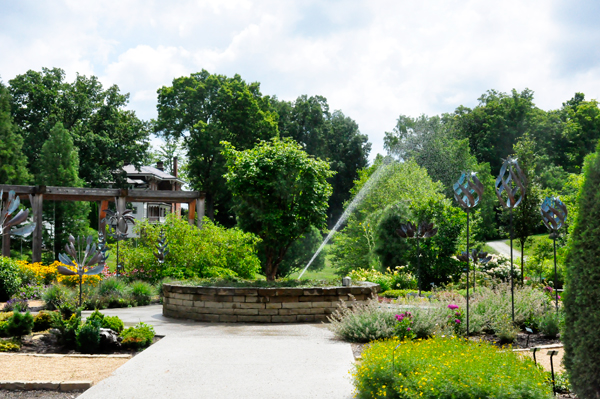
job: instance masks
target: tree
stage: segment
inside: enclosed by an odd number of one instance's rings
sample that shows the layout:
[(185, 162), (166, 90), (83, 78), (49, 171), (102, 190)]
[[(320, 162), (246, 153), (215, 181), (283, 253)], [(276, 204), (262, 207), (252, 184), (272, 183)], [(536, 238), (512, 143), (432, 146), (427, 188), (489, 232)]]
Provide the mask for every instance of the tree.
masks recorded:
[(586, 101), (583, 93), (576, 93), (574, 98), (563, 104), (562, 110), (564, 122), (564, 128), (562, 133), (564, 146), (557, 152), (560, 157), (557, 161), (567, 172), (580, 172), (585, 156), (594, 151), (600, 137), (600, 109), (596, 100)]
[[(38, 175), (38, 184), (73, 187), (83, 187), (83, 181), (78, 177), (79, 157), (70, 134), (59, 121), (50, 132), (48, 140), (42, 145), (40, 160), (45, 166)], [(62, 251), (70, 233), (75, 236), (80, 235), (84, 236), (87, 228), (87, 215), (89, 211), (88, 203), (59, 201), (55, 203), (53, 209), (45, 209), (46, 216), (51, 218), (54, 226), (54, 245), (55, 259), (58, 259), (58, 254)]]
[(281, 137), (290, 137), (302, 145), (307, 153), (316, 157), (330, 162), (330, 168), (337, 173), (329, 180), (333, 188), (333, 193), (329, 200), (328, 224), (331, 229), (344, 211), (344, 202), (349, 199), (351, 189), (358, 176), (358, 171), (368, 165), (368, 157), (371, 147), (366, 135), (361, 134), (357, 123), (338, 110), (331, 113), (326, 98), (321, 96), (310, 96), (302, 95), (292, 102), (272, 100), (273, 107), (279, 116), (278, 126)]
[(124, 186), (126, 177), (122, 169), (125, 164), (132, 164), (139, 167), (145, 158), (148, 147), (149, 130), (147, 124), (136, 117), (134, 112), (124, 109), (128, 102), (129, 94), (120, 94), (118, 86), (114, 85), (105, 90), (96, 76), (89, 77), (78, 75), (73, 83), (65, 82), (65, 71), (57, 68), (43, 68), (41, 72), (31, 70), (10, 80), (9, 89), (13, 99), (12, 104), (13, 118), (24, 141), (23, 151), (27, 157), (29, 170), (36, 176), (48, 166), (40, 163), (42, 146), (48, 138), (50, 130), (59, 122), (69, 131), (75, 146), (78, 150), (80, 161), (79, 175), (88, 187), (103, 187), (109, 184), (119, 186)]
[(223, 142), (223, 155), (227, 161), (227, 185), (231, 191), (235, 202), (235, 210), (239, 226), (244, 230), (255, 234), (261, 238), (265, 257), (264, 271), (268, 280), (274, 280), (278, 275), (278, 268), (291, 245), (312, 227), (323, 228), (326, 219), (327, 201), (332, 191), (331, 185), (326, 180), (333, 175), (328, 163), (311, 157), (303, 151), (301, 146), (290, 139), (273, 138), (269, 141), (262, 141), (250, 150), (238, 151), (231, 143)]
[(156, 132), (164, 137), (184, 138), (184, 144), (188, 159), (188, 172), (192, 188), (206, 193), (207, 216), (227, 226), (235, 224), (231, 209), (231, 193), (227, 190), (223, 176), (226, 171), (221, 142), (228, 141), (234, 146), (243, 150), (252, 148), (259, 140), (266, 140), (277, 135), (277, 115), (271, 109), (269, 97), (261, 95), (259, 83), (247, 84), (238, 74), (231, 78), (221, 75), (211, 74), (205, 70), (186, 77), (181, 77), (173, 80), (172, 86), (164, 86), (158, 90), (158, 116), (156, 126)]
[(599, 227), (600, 205), (600, 144), (594, 153), (586, 157), (583, 170), (584, 180), (579, 196), (579, 210), (571, 238), (571, 245), (567, 257), (566, 290), (564, 297), (565, 323), (564, 337), (565, 353), (564, 363), (569, 373), (571, 383), (577, 396), (583, 398), (600, 398), (600, 348), (597, 339), (600, 328), (600, 287), (598, 283), (600, 279), (600, 231)]
[(177, 158), (178, 166), (178, 177), (184, 180), (188, 180), (187, 175), (187, 158), (183, 151), (181, 140), (173, 137), (168, 137), (164, 139), (164, 143), (155, 151), (150, 151), (148, 159), (146, 163), (152, 165), (160, 161), (163, 162), (167, 172), (173, 175), (174, 173), (174, 159)]
[(27, 159), (22, 152), (23, 140), (21, 136), (17, 134), (16, 129), (12, 121), (10, 110), (10, 95), (4, 85), (0, 81), (0, 184), (27, 184), (31, 178), (27, 169)]

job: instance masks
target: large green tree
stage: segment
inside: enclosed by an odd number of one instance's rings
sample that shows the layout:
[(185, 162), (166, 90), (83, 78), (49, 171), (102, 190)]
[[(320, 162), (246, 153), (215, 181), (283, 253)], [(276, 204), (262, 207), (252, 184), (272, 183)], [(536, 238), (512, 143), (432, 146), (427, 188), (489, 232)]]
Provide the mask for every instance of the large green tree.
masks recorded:
[(281, 137), (291, 137), (303, 146), (306, 152), (316, 157), (329, 161), (332, 170), (337, 173), (328, 180), (333, 186), (333, 193), (329, 200), (328, 220), (329, 228), (335, 224), (343, 212), (345, 203), (350, 197), (350, 192), (358, 175), (358, 171), (368, 165), (368, 156), (370, 152), (371, 146), (366, 135), (360, 133), (358, 125), (354, 120), (344, 115), (342, 111), (337, 110), (331, 113), (326, 97), (301, 95), (293, 102), (273, 100), (273, 106), (279, 116), (278, 126)]
[[(37, 183), (42, 184), (56, 186), (83, 187), (83, 182), (78, 176), (79, 166), (79, 158), (77, 150), (69, 133), (59, 121), (51, 130), (47, 139), (41, 149), (40, 162), (46, 165), (37, 176)], [(89, 211), (88, 203), (81, 202), (55, 201), (52, 205), (46, 200), (44, 212), (54, 227), (54, 245), (55, 259), (58, 259), (59, 252), (64, 251), (64, 247), (70, 234), (76, 237), (85, 235), (88, 225), (87, 218)]]
[(310, 230), (311, 226), (323, 228), (326, 220), (327, 201), (332, 191), (331, 186), (326, 180), (333, 175), (327, 162), (309, 156), (300, 145), (290, 139), (273, 138), (269, 141), (263, 141), (251, 149), (242, 151), (237, 151), (232, 144), (224, 142), (223, 154), (227, 160), (227, 184), (233, 195), (238, 223), (242, 229), (255, 234), (261, 238), (265, 257), (264, 271), (268, 280), (274, 280), (278, 275), (278, 268), (292, 244)]
[(23, 141), (22, 137), (17, 133), (16, 127), (13, 123), (10, 111), (10, 104), (11, 98), (5, 86), (0, 81), (0, 184), (26, 184), (30, 181), (31, 177), (27, 169), (27, 159), (22, 152)]
[(579, 196), (579, 208), (571, 239), (571, 244), (567, 259), (566, 291), (564, 300), (565, 316), (565, 326), (563, 340), (565, 347), (564, 363), (569, 373), (571, 383), (576, 394), (581, 398), (600, 398), (600, 343), (598, 339), (600, 328), (600, 272), (600, 223), (600, 172), (600, 145), (598, 145), (595, 152), (587, 157), (584, 166), (584, 179)]
[(260, 140), (268, 139), (277, 135), (277, 114), (271, 110), (270, 97), (261, 95), (259, 83), (246, 83), (238, 74), (231, 78), (223, 75), (211, 74), (204, 70), (186, 77), (181, 77), (173, 80), (172, 86), (164, 86), (158, 90), (158, 117), (156, 123), (156, 132), (165, 137), (183, 137), (188, 159), (188, 171), (191, 186), (195, 189), (206, 192), (207, 215), (225, 225), (232, 225), (235, 221), (231, 210), (231, 193), (227, 190), (223, 176), (226, 171), (224, 158), (221, 152), (221, 141), (227, 141), (239, 149), (250, 149)]
[(24, 140), (23, 151), (27, 157), (29, 170), (36, 176), (48, 166), (41, 162), (41, 148), (48, 138), (50, 130), (59, 122), (68, 130), (78, 151), (80, 159), (79, 174), (87, 186), (102, 187), (109, 184), (123, 185), (126, 177), (121, 168), (127, 164), (140, 165), (146, 157), (148, 146), (149, 130), (147, 124), (136, 117), (134, 111), (126, 110), (129, 94), (121, 94), (116, 84), (105, 90), (97, 77), (78, 75), (73, 83), (65, 82), (65, 71), (57, 68), (43, 68), (41, 72), (30, 70), (9, 81), (12, 98), (12, 112), (14, 120)]

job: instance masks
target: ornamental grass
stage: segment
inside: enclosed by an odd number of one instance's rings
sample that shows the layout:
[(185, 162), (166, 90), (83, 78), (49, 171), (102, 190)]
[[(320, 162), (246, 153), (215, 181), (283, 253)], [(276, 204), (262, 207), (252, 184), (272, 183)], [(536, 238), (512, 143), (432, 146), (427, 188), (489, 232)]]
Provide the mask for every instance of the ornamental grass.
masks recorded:
[(503, 350), (483, 342), (476, 342), (459, 338), (445, 338), (437, 337), (426, 340), (401, 341), (396, 339), (372, 342), (365, 350), (362, 355), (363, 360), (355, 366), (353, 377), (357, 398), (447, 399), (487, 398), (506, 399), (547, 399), (552, 398), (552, 390), (545, 373), (528, 358), (523, 358), (508, 350)]

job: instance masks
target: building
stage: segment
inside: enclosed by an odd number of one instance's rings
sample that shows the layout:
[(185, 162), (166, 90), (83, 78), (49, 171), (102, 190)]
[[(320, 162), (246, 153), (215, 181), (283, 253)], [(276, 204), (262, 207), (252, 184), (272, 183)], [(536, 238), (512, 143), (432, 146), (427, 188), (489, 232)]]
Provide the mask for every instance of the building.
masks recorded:
[[(127, 181), (129, 188), (149, 190), (168, 191), (181, 191), (182, 187), (185, 182), (177, 177), (177, 158), (174, 158), (173, 175), (165, 171), (163, 162), (158, 162), (156, 167), (150, 166), (141, 166), (138, 170), (132, 165), (125, 166), (124, 169), (127, 174)], [(151, 222), (164, 222), (166, 215), (170, 212), (174, 212), (181, 215), (181, 203), (172, 204), (161, 202), (132, 202), (133, 217), (137, 220), (147, 219)], [(128, 237), (136, 237), (130, 227)]]

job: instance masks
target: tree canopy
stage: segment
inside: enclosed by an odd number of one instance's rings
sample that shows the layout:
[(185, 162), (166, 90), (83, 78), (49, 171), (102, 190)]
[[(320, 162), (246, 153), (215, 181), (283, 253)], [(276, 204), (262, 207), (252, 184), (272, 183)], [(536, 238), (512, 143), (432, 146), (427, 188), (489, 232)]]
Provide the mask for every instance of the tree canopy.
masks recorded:
[(223, 155), (227, 161), (227, 184), (233, 195), (238, 224), (244, 230), (255, 234), (262, 239), (265, 260), (264, 271), (268, 280), (274, 280), (278, 275), (278, 268), (291, 245), (312, 227), (323, 228), (326, 220), (327, 202), (332, 191), (331, 185), (326, 180), (333, 175), (327, 162), (309, 156), (300, 145), (289, 138), (274, 138), (269, 141), (262, 141), (250, 150), (237, 151), (231, 143), (223, 142)]
[(23, 139), (17, 132), (16, 126), (13, 123), (10, 110), (11, 97), (5, 86), (0, 81), (0, 184), (27, 184), (31, 178), (27, 168), (27, 159), (22, 151), (23, 143)]

